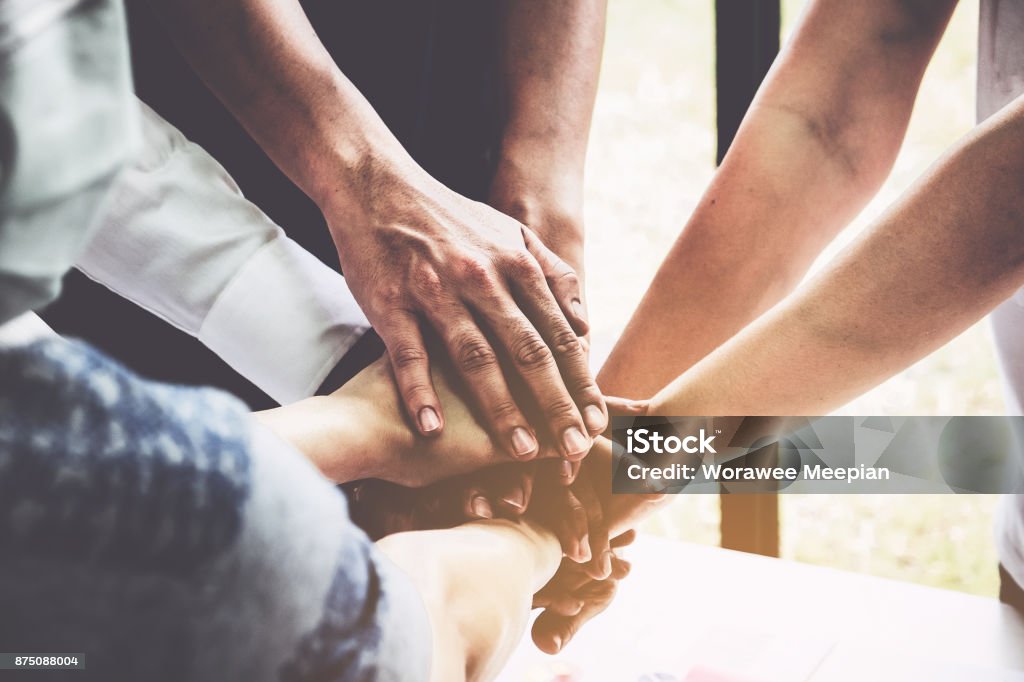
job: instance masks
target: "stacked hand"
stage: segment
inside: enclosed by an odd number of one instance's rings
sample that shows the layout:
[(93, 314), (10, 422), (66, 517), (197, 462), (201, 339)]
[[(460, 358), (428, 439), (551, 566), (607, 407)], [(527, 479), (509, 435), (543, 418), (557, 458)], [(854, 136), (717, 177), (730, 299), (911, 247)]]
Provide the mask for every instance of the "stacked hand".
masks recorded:
[[(530, 520), (550, 530), (558, 539), (566, 556), (554, 578), (536, 596), (534, 606), (545, 609), (533, 631), (539, 647), (548, 652), (560, 649), (583, 623), (606, 608), (629, 565), (617, 554), (633, 537), (616, 499), (611, 494), (611, 443), (600, 437), (571, 477), (564, 476), (562, 454), (557, 449), (540, 450), (541, 457), (522, 462), (509, 461), (460, 394), (462, 388), (455, 372), (444, 373), (444, 362), (434, 363), (432, 384), (447, 406), (447, 427), (440, 435), (422, 436), (406, 420), (398, 387), (387, 358), (371, 365), (338, 392), (261, 414), (263, 421), (307, 455), (329, 477), (338, 482), (361, 481), (352, 496), (351, 516), (375, 539), (404, 531), (450, 528), (472, 520), (499, 518), (515, 520), (528, 513)], [(612, 413), (642, 415), (647, 404), (612, 398), (607, 401)]]
[[(566, 460), (580, 460), (608, 423), (603, 399), (590, 373), (578, 337), (588, 331), (577, 273), (520, 222), (486, 205), (461, 197), (417, 169), (390, 170), (362, 180), (368, 184), (361, 196), (377, 197), (369, 204), (342, 202), (325, 210), (351, 290), (388, 349), (402, 405), (421, 435), (439, 435), (452, 417), (432, 378), (431, 366), (438, 353), (428, 353), (423, 331), (438, 338), (441, 351), (451, 362), (499, 449), (519, 460), (531, 459), (539, 454), (546, 439)], [(535, 405), (541, 418), (530, 420), (525, 416), (524, 401)], [(511, 382), (521, 382), (525, 396), (515, 396)]]
[[(506, 502), (505, 497), (522, 490), (529, 478), (516, 469), (522, 465), (503, 465), (481, 475), (472, 475), (441, 482), (427, 488), (415, 489), (375, 480), (361, 482), (351, 497), (351, 512), (354, 521), (376, 539), (395, 533), (453, 527), (469, 520), (497, 518), (515, 518), (524, 514), (536, 519), (539, 507), (555, 508), (555, 499), (539, 501), (547, 493), (564, 491), (564, 487), (540, 485), (529, 512)], [(534, 597), (533, 608), (545, 609), (533, 624), (533, 639), (542, 651), (553, 654), (561, 650), (584, 624), (607, 608), (616, 592), (618, 582), (629, 574), (630, 565), (621, 555), (621, 550), (635, 539), (635, 531), (629, 530), (608, 541), (607, 566), (599, 569), (600, 562), (579, 563), (567, 554), (556, 574)], [(562, 525), (558, 519), (541, 518), (544, 524), (566, 534), (560, 541), (577, 544), (580, 530), (571, 523)], [(572, 509), (562, 509), (562, 518), (572, 517)], [(608, 536), (607, 526), (601, 532)]]
[[(566, 555), (555, 577), (535, 596), (534, 607), (545, 609), (535, 624), (533, 634), (538, 647), (551, 654), (561, 649), (586, 621), (602, 612), (614, 596), (618, 582), (629, 573), (629, 565), (621, 556), (621, 550), (635, 538), (611, 493), (611, 449), (608, 440), (599, 439), (570, 486), (564, 486), (556, 461), (546, 460), (524, 463), (498, 463), (478, 471), (446, 479), (425, 487), (415, 488), (380, 480), (363, 480), (353, 491), (351, 511), (354, 520), (375, 539), (399, 532), (453, 527), (470, 520), (498, 518), (514, 519), (526, 515), (554, 531)], [(611, 413), (643, 415), (646, 403), (608, 399)], [(472, 425), (453, 420), (444, 438), (469, 435)], [(430, 458), (429, 450), (418, 455)], [(429, 449), (435, 442), (426, 440)]]

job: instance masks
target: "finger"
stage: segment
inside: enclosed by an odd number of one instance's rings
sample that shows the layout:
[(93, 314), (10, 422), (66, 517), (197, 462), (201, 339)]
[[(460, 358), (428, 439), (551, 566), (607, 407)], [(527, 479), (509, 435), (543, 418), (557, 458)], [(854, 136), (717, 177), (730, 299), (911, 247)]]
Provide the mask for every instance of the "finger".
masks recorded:
[(623, 559), (615, 555), (612, 560), (612, 570), (609, 579), (614, 580), (621, 580), (627, 577), (631, 571), (632, 565), (629, 561)]
[(463, 512), (467, 520), (486, 520), (494, 518), (494, 514), (493, 507), (484, 490), (478, 487), (469, 487), (463, 491)]
[(529, 229), (524, 227), (522, 231), (525, 245), (540, 267), (548, 286), (564, 315), (570, 322), (577, 335), (584, 336), (589, 333), (589, 324), (586, 311), (582, 301), (582, 294), (578, 276), (573, 268), (546, 247), (541, 239)]
[(586, 585), (594, 581), (580, 569), (580, 565), (567, 558), (563, 557), (560, 567), (553, 578), (534, 595), (534, 608), (543, 608), (562, 595), (576, 593)]
[(586, 336), (580, 336), (579, 340), (584, 353), (589, 359), (590, 345), (590, 338)]
[(556, 534), (559, 538), (564, 552), (571, 560), (581, 564), (589, 561), (592, 557), (591, 553), (587, 521), (588, 517), (586, 508), (570, 489), (565, 489), (562, 494), (561, 500), (564, 511), (558, 515)]
[(490, 467), (468, 476), (484, 490), (493, 507), (505, 518), (518, 518), (526, 511), (533, 492), (536, 462), (512, 463)]
[(552, 353), (562, 381), (581, 412), (587, 432), (592, 436), (600, 434), (607, 427), (608, 415), (604, 399), (589, 368), (588, 355), (580, 339), (568, 322), (551, 294), (540, 270), (527, 253), (509, 263), (509, 282), (517, 294), (523, 310)]
[[(592, 442), (574, 398), (565, 382), (555, 357), (555, 352), (524, 314), (508, 292), (478, 290), (471, 296), (474, 309), (487, 324), (505, 350), (515, 370), (541, 410), (541, 416), (559, 445), (561, 455), (571, 459), (580, 459), (588, 453)], [(575, 336), (567, 324), (562, 322), (573, 344), (578, 347)]]
[(588, 588), (588, 596), (582, 609), (575, 615), (565, 616), (547, 609), (537, 617), (531, 631), (533, 640), (540, 650), (549, 654), (556, 654), (567, 645), (585, 623), (604, 611), (613, 600), (617, 586), (616, 581), (606, 581), (593, 584), (593, 588)]
[(412, 504), (408, 504), (406, 498), (398, 495), (387, 495), (399, 488), (393, 484), (371, 480), (360, 483), (351, 493), (349, 513), (352, 520), (359, 527), (373, 540), (377, 540), (393, 533), (415, 529), (415, 522)]
[(570, 593), (562, 593), (551, 599), (546, 606), (546, 610), (561, 616), (574, 616), (580, 613), (585, 605), (585, 600)]
[(610, 546), (614, 549), (621, 548), (632, 544), (635, 540), (637, 536), (637, 533), (635, 529), (630, 529), (613, 538), (610, 542)]
[(611, 574), (613, 553), (610, 546), (608, 526), (605, 519), (601, 502), (589, 479), (583, 478), (573, 488), (575, 495), (586, 510), (589, 545), (591, 559), (583, 568), (588, 575), (597, 580), (603, 580)]
[(515, 516), (520, 516), (527, 511), (533, 490), (534, 470), (532, 466), (521, 467), (517, 472), (498, 472), (500, 478), (494, 487), (494, 495), (501, 500), (506, 511)]
[(404, 310), (394, 310), (377, 330), (386, 346), (397, 384), (405, 409), (420, 433), (425, 436), (437, 436), (442, 432), (444, 425), (443, 411), (431, 379), (429, 360), (417, 317), (411, 312)]
[[(460, 478), (446, 481), (418, 490), (416, 501), (417, 528), (448, 528), (470, 521), (487, 518), (488, 508), (477, 503), (473, 505), (477, 497), (487, 497), (485, 491), (480, 487)], [(493, 517), (493, 501), (487, 500), (491, 507), (491, 514)]]
[(634, 400), (611, 396), (604, 397), (609, 414), (617, 416), (643, 416), (647, 414), (649, 405), (649, 401), (641, 400)]
[(563, 460), (563, 464), (561, 470), (561, 483), (568, 486), (575, 482), (581, 468), (582, 462), (578, 460), (574, 462)]
[(482, 417), (497, 442), (514, 458), (527, 461), (537, 455), (539, 447), (536, 435), (512, 397), (493, 349), (468, 312), (461, 304), (453, 302), (449, 306), (431, 306), (428, 316), (443, 340), (457, 370), (463, 378), (469, 391), (479, 407)]

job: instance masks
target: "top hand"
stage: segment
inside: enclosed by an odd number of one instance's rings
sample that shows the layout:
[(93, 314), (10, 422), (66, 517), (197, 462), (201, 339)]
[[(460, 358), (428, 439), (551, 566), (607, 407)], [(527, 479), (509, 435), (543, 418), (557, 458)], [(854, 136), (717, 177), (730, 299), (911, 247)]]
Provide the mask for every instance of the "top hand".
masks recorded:
[(364, 196), (374, 196), (373, 206), (357, 209), (348, 204), (326, 212), (350, 288), (387, 346), (405, 408), (423, 435), (439, 434), (444, 425), (444, 413), (431, 379), (428, 356), (419, 323), (426, 321), (441, 339), (496, 441), (516, 459), (532, 459), (540, 450), (538, 435), (522, 413), (523, 402), (514, 398), (498, 361), (508, 359), (543, 416), (549, 435), (565, 458), (579, 460), (589, 451), (592, 436), (601, 432), (608, 422), (604, 401), (588, 369), (577, 335), (587, 332), (576, 273), (518, 222), (485, 205), (459, 196), (417, 168), (370, 178)]

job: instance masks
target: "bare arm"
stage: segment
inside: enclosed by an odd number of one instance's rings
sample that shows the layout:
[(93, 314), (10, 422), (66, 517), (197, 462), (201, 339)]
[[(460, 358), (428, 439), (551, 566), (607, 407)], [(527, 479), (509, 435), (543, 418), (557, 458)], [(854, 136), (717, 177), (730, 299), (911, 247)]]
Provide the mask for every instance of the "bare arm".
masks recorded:
[[(943, 345), (1002, 302), (1024, 283), (1024, 102), (1021, 97), (967, 136), (851, 247), (813, 281), (674, 380), (650, 400), (650, 415), (824, 415)], [(605, 499), (605, 515), (613, 536), (653, 509), (651, 496), (611, 495)], [(610, 447), (605, 439), (598, 439), (583, 468), (596, 467), (600, 489), (607, 495), (611, 485), (602, 467), (609, 467)]]
[[(824, 415), (949, 341), (1024, 285), (1024, 166), (1024, 101), (1021, 97), (967, 136), (871, 229), (813, 281), (685, 372), (650, 400), (650, 415)], [(653, 509), (648, 496), (614, 495), (604, 503), (611, 533), (619, 532)], [(606, 441), (599, 439), (584, 468), (597, 465), (611, 457)]]
[(608, 394), (647, 398), (783, 298), (795, 287), (822, 248), (856, 215), (881, 185), (896, 158), (924, 70), (955, 6), (955, 0), (933, 2), (817, 0), (811, 3), (759, 92), (725, 160), (663, 265), (599, 376), (599, 384)]
[[(581, 308), (572, 303), (582, 297), (573, 270), (515, 220), (490, 207), (464, 198), (436, 181), (413, 161), (359, 92), (339, 70), (313, 31), (297, 0), (153, 0), (187, 59), (282, 170), (318, 204), (328, 223), (352, 293), (387, 346), (408, 414), (424, 435), (437, 435), (445, 427), (442, 406), (432, 384), (421, 324), (435, 331), (480, 405), (485, 423), (508, 455), (527, 460), (541, 452), (539, 435), (553, 446), (546, 451), (572, 459), (581, 458), (606, 423), (606, 411), (575, 333), (587, 331)], [(526, 397), (515, 399), (497, 361), (504, 355), (527, 389)], [(540, 435), (518, 408), (524, 403), (539, 404), (542, 414)]]
[(532, 228), (554, 252), (581, 273), (583, 266), (583, 173), (604, 40), (607, 0), (504, 0), (502, 60), (507, 118), (496, 177), (492, 185), (491, 204)]
[(944, 344), (1004, 300), (1024, 282), (1024, 99), (1020, 98), (964, 139), (860, 240), (808, 286), (685, 373), (652, 400), (653, 414), (804, 415), (824, 414)]
[(486, 521), (446, 530), (409, 532), (389, 536), (378, 542), (378, 547), (409, 575), (424, 601), (432, 626), (434, 652), (431, 679), (440, 682), (493, 679), (518, 643), (526, 627), (533, 597), (557, 570), (561, 556), (555, 536), (534, 522)]

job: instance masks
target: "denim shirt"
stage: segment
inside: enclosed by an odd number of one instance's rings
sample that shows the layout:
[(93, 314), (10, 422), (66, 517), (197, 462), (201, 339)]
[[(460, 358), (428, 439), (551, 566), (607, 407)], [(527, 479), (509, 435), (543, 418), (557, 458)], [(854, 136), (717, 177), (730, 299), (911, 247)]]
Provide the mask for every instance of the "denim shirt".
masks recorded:
[(255, 424), (239, 401), (219, 391), (163, 385), (144, 381), (86, 345), (55, 339), (0, 350), (0, 643), (10, 652), (72, 652), (82, 654), (87, 668), (74, 679), (171, 681), (196, 680), (426, 680), (429, 666), (430, 632), (423, 604), (409, 582), (348, 519), (344, 498), (298, 453)]

